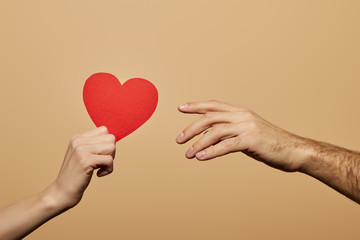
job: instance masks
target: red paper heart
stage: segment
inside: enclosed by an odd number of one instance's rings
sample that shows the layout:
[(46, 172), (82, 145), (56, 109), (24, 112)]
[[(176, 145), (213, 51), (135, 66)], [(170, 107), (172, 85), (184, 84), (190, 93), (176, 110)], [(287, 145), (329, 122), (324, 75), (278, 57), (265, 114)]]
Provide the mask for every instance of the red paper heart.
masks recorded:
[(83, 91), (83, 99), (87, 110), (91, 118), (97, 127), (102, 126), (106, 126), (111, 134), (115, 135), (117, 141), (132, 133), (149, 119), (155, 110), (158, 102), (158, 93), (156, 87), (150, 82), (144, 79), (138, 78), (134, 78), (127, 81), (122, 85), (114, 75), (107, 73), (95, 73), (86, 80)]

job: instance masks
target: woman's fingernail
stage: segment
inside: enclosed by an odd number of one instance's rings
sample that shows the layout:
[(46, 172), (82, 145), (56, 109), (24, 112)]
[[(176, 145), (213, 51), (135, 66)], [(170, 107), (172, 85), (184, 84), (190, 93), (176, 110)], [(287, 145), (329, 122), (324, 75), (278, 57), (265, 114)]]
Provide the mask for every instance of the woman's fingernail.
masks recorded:
[(206, 155), (206, 151), (204, 150), (202, 151), (201, 151), (197, 153), (196, 152), (196, 157), (200, 159), (201, 159)]
[(193, 147), (192, 147), (188, 149), (186, 153), (186, 156), (190, 157), (193, 153)]
[(182, 131), (181, 133), (176, 139), (177, 142), (181, 141), (183, 139), (184, 135), (184, 134)]
[(99, 130), (104, 131), (108, 131), (106, 126), (102, 126), (98, 127)]
[(183, 104), (179, 106), (179, 110), (180, 108), (182, 110), (187, 108), (188, 104)]

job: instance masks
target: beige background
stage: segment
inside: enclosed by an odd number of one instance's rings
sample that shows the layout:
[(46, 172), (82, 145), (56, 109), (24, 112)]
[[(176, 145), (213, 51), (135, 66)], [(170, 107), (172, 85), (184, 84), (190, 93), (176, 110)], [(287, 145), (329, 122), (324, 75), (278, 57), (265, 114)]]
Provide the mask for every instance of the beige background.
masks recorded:
[(185, 159), (184, 153), (190, 145), (178, 146), (174, 140), (180, 131), (196, 118), (178, 113), (176, 107), (186, 101), (217, 99), (252, 109), (273, 123), (298, 134), (354, 149), (360, 149), (359, 137), (360, 133), (359, 83), (360, 75), (360, 1), (352, 1), (197, 1), (145, 1), (79, 1), (5, 1), (0, 2), (0, 68), (1, 78), (0, 97), (1, 167), (0, 171), (1, 207), (43, 189), (56, 177), (71, 135), (94, 128), (82, 102), (82, 87), (87, 77), (96, 72), (103, 71), (113, 73), (123, 82), (131, 77), (141, 77), (152, 81), (159, 89), (159, 105), (153, 117), (138, 130), (117, 144), (116, 169), (112, 175), (102, 179), (94, 178), (81, 203), (75, 208), (52, 220), (30, 235), (27, 239), (208, 239), (359, 239), (359, 206), (316, 180), (298, 173), (284, 173), (270, 168), (239, 153), (206, 162)]

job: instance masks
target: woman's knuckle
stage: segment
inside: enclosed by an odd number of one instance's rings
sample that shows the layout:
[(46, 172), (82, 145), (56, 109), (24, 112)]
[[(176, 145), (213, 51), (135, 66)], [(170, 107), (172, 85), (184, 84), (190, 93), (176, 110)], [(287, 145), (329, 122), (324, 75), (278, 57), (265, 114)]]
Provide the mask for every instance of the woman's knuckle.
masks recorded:
[(76, 139), (79, 138), (79, 135), (75, 135), (70, 138), (70, 142), (71, 142)]
[(109, 134), (110, 141), (115, 142), (116, 138), (113, 134)]
[(79, 144), (79, 136), (75, 135), (77, 136), (73, 136), (70, 140), (70, 146), (74, 148)]
[(85, 168), (89, 166), (90, 160), (89, 162), (89, 157), (83, 152), (82, 152), (78, 154), (77, 157), (78, 161), (80, 165), (81, 166)]
[(105, 164), (109, 166), (110, 165), (113, 163), (113, 158), (111, 156), (107, 155), (104, 159)]
[(81, 157), (85, 155), (84, 147), (82, 146), (78, 146), (74, 148), (74, 150), (75, 154), (79, 157)]
[(108, 132), (108, 128), (105, 126), (101, 126), (99, 128), (98, 126), (98, 130), (102, 133), (107, 134), (110, 132)]
[(115, 143), (111, 143), (110, 146), (110, 148), (113, 152), (116, 148), (116, 144)]

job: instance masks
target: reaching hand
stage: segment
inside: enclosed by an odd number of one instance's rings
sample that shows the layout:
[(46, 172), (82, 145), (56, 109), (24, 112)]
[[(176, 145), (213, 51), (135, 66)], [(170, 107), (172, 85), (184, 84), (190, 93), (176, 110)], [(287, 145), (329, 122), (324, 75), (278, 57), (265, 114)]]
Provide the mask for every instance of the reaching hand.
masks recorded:
[(187, 158), (192, 158), (196, 157), (199, 160), (206, 160), (230, 153), (240, 151), (271, 166), (287, 171), (298, 171), (305, 159), (304, 152), (300, 150), (302, 145), (306, 143), (305, 139), (285, 131), (275, 126), (248, 109), (236, 107), (217, 101), (206, 101), (189, 103), (179, 106), (179, 111), (186, 113), (192, 113), (199, 114), (202, 116), (182, 131), (175, 141), (181, 144), (185, 143), (199, 134), (204, 133), (188, 150), (185, 154)]

